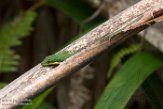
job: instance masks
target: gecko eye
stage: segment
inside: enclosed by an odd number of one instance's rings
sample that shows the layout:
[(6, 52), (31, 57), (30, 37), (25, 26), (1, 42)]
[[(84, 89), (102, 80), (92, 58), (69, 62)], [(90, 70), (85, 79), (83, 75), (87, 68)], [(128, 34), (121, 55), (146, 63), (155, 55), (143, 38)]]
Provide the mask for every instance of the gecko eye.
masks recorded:
[(52, 61), (47, 61), (50, 62)]

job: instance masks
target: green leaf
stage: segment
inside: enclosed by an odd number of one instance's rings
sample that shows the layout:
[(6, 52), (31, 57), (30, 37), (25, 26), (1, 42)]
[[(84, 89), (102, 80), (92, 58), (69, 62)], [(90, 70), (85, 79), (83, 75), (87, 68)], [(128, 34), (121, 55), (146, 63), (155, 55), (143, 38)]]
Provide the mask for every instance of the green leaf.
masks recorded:
[(4, 83), (0, 82), (0, 89), (1, 89), (6, 85), (8, 84), (6, 83)]
[[(91, 7), (85, 4), (80, 0), (48, 0), (48, 4), (53, 7), (58, 9), (70, 17), (77, 23), (80, 25), (81, 25), (82, 21), (83, 21), (94, 13), (94, 10), (90, 8)], [(98, 17), (89, 22), (85, 25), (84, 26), (83, 28), (87, 31), (91, 29), (104, 21), (105, 21), (104, 18)]]
[(28, 35), (32, 29), (31, 26), (31, 25), (33, 22), (36, 16), (36, 13), (32, 11), (28, 11), (24, 13), (23, 14), (23, 15), (17, 17), (12, 21), (6, 24), (1, 28), (0, 33), (0, 40), (1, 38), (0, 43), (1, 44), (0, 46), (1, 50), (4, 46), (4, 48), (13, 46), (20, 45), (21, 41), (20, 43), (19, 38), (23, 37)]
[(36, 13), (33, 11), (27, 11), (18, 16), (11, 21), (4, 25), (0, 30), (0, 62), (0, 71), (1, 73), (15, 71), (17, 70), (16, 66), (20, 63), (18, 63), (19, 56), (12, 50), (11, 51), (11, 47), (16, 46), (21, 44), (20, 38), (27, 36), (31, 32), (32, 28), (32, 24), (34, 20), (36, 17)]
[(41, 106), (37, 109), (58, 109), (54, 107), (49, 104), (44, 102), (42, 105), (41, 103)]
[(140, 48), (140, 44), (133, 44), (128, 47), (126, 48), (123, 48), (120, 50), (115, 54), (114, 55), (114, 56), (111, 61), (109, 69), (107, 76), (109, 78), (110, 77), (113, 70), (121, 61), (124, 56), (137, 52)]
[(140, 86), (146, 78), (161, 66), (163, 62), (162, 59), (161, 59), (156, 56), (149, 53), (144, 52), (140, 52), (133, 56), (129, 59), (127, 61), (117, 73), (115, 76), (107, 86), (105, 89), (105, 90), (100, 99), (96, 105), (94, 109), (124, 109), (125, 106), (129, 100), (132, 95), (133, 95), (137, 88), (141, 87)]
[(145, 92), (151, 102), (155, 108), (156, 109), (163, 109), (163, 86), (162, 82), (156, 73), (153, 74), (143, 83), (142, 88)]
[(51, 88), (44, 92), (33, 100), (32, 103), (32, 105), (27, 105), (22, 108), (23, 109), (37, 109), (42, 103), (47, 96), (53, 91), (54, 87)]

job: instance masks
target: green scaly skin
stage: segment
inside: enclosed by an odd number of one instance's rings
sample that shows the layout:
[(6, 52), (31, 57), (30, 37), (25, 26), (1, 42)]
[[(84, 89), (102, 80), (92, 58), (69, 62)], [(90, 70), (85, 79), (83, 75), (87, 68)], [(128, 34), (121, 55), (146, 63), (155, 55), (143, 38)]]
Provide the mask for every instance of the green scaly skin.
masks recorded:
[(62, 62), (73, 55), (73, 53), (69, 52), (64, 52), (60, 53), (57, 53), (46, 57), (41, 63), (41, 65), (45, 67), (48, 66), (56, 66), (60, 64), (60, 62)]

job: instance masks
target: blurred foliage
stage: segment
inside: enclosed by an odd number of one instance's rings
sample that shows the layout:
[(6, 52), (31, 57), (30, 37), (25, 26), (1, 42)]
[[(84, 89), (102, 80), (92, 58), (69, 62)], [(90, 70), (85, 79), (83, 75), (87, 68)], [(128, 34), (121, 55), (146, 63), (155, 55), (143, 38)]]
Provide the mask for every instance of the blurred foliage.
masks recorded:
[(140, 44), (133, 44), (128, 47), (120, 49), (116, 54), (115, 53), (111, 61), (109, 69), (107, 76), (109, 78), (110, 77), (113, 70), (121, 61), (123, 57), (125, 57), (127, 55), (137, 52), (139, 49), (140, 51)]
[(56, 8), (64, 13), (70, 17), (78, 24), (81, 26), (83, 26), (82, 29), (83, 27), (84, 31), (88, 31), (90, 30), (101, 23), (105, 21), (104, 18), (100, 17), (100, 16), (93, 19), (91, 21), (84, 25), (82, 25), (82, 22), (94, 13), (94, 11), (90, 6), (85, 4), (85, 3), (80, 0), (76, 1), (77, 0), (68, 0), (70, 1), (64, 0), (47, 0), (49, 5), (55, 8)]
[(13, 20), (1, 27), (0, 32), (0, 51), (1, 49), (0, 56), (0, 72), (8, 72), (15, 71), (17, 67), (14, 67), (19, 64), (18, 61), (19, 57), (20, 58), (11, 48), (11, 47), (20, 45), (21, 43), (20, 38), (24, 37), (30, 34), (32, 27), (31, 27), (34, 20), (36, 16), (36, 13), (32, 11), (27, 11), (23, 13), (19, 16), (13, 19)]
[[(49, 89), (44, 92), (35, 98), (34, 99), (32, 102), (32, 105), (27, 105), (22, 108), (23, 109), (36, 109), (40, 108), (40, 106), (43, 102), (46, 97), (53, 91), (54, 87), (53, 87)], [(47, 106), (43, 105), (46, 107), (48, 107), (48, 104), (45, 105)], [(50, 108), (45, 108), (48, 109)]]
[(163, 63), (162, 59), (156, 56), (151, 53), (143, 52), (139, 52), (127, 60), (125, 63), (119, 70), (115, 76), (111, 81), (106, 87), (105, 90), (97, 104), (96, 103), (95, 109), (110, 109), (110, 107), (113, 109), (124, 109), (130, 98), (134, 93), (140, 86), (147, 77), (160, 67)]
[(50, 104), (43, 102), (45, 103), (42, 103), (40, 107), (37, 109), (58, 109), (56, 108), (55, 107), (50, 105)]
[(144, 91), (149, 99), (149, 100), (155, 109), (163, 109), (163, 85), (161, 80), (155, 72), (154, 74), (150, 75), (150, 77), (146, 79), (142, 86), (143, 91)]
[(4, 83), (0, 82), (0, 89), (4, 87), (7, 83)]

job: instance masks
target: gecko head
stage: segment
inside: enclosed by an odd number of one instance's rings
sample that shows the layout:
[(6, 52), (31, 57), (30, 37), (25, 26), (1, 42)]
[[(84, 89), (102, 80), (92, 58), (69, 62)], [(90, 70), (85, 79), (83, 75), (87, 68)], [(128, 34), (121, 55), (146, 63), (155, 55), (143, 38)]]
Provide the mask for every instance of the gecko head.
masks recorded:
[(41, 65), (45, 67), (50, 66), (58, 66), (61, 62), (54, 60), (53, 61), (50, 57), (46, 57), (41, 63)]
[(43, 65), (41, 66), (57, 66), (62, 62), (64, 61), (72, 55), (72, 53), (68, 52), (63, 52), (61, 53), (55, 54), (48, 56), (43, 60), (41, 64)]

